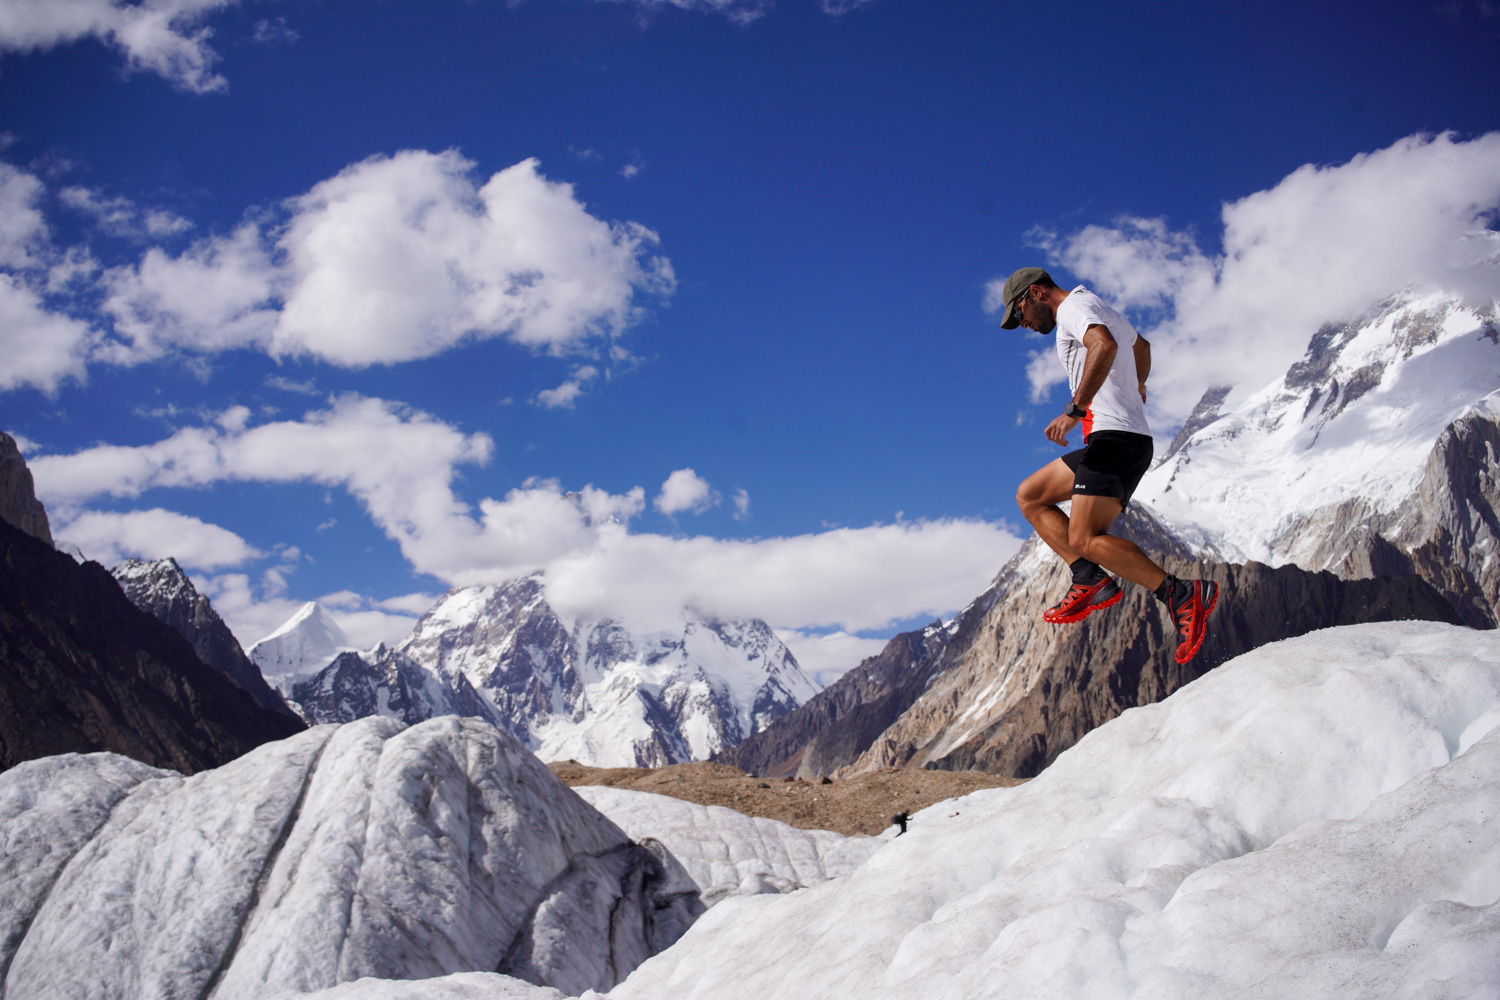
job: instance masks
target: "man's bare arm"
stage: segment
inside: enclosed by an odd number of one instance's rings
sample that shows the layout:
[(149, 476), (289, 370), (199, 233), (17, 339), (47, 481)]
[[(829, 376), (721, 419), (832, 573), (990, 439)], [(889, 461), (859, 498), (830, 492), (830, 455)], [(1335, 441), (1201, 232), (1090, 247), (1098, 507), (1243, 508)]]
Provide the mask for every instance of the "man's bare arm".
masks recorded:
[[(1084, 368), (1080, 382), (1072, 403), (1080, 409), (1087, 409), (1097, 391), (1101, 388), (1111, 369), (1118, 350), (1118, 343), (1106, 327), (1098, 323), (1088, 327), (1083, 340), (1086, 351)], [(1053, 420), (1043, 433), (1048, 439), (1059, 445), (1067, 445), (1066, 435), (1079, 422), (1077, 418), (1061, 415)]]
[(1144, 402), (1147, 396), (1146, 383), (1151, 367), (1151, 350), (1149, 342), (1138, 334), (1133, 349), (1141, 397)]

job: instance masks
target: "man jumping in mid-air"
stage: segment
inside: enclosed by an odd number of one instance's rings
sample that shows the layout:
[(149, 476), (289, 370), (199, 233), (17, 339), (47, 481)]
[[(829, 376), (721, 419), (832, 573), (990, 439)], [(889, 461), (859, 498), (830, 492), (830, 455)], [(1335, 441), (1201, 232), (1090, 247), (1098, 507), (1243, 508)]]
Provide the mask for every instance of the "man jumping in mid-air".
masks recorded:
[[(1177, 663), (1185, 663), (1197, 653), (1217, 597), (1217, 584), (1207, 580), (1182, 581), (1165, 572), (1130, 541), (1107, 533), (1108, 526), (1124, 509), (1151, 461), (1153, 446), (1144, 406), (1151, 357), (1149, 345), (1119, 313), (1082, 285), (1064, 292), (1042, 268), (1028, 267), (1015, 271), (1004, 284), (1002, 328), (1013, 329), (1021, 324), (1043, 335), (1057, 331), (1057, 351), (1067, 372), (1072, 399), (1066, 412), (1049, 423), (1044, 435), (1055, 444), (1066, 447), (1068, 433), (1082, 421), (1084, 448), (1069, 452), (1040, 469), (1022, 482), (1016, 498), (1023, 514), (1044, 541), (1071, 567), (1073, 583), (1065, 599), (1042, 614), (1047, 622), (1074, 623), (1121, 600), (1121, 590), (1105, 570), (1152, 590), (1168, 609), (1182, 637), (1176, 652)], [(1065, 515), (1056, 504), (1071, 499), (1070, 513)]]

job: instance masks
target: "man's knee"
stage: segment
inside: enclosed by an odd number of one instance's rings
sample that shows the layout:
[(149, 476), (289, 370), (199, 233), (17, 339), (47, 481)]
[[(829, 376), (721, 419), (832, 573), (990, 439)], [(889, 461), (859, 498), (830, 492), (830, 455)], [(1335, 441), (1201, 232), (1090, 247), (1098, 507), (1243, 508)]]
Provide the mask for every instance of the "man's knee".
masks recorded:
[(1075, 519), (1070, 521), (1068, 541), (1069, 546), (1080, 555), (1097, 562), (1093, 557), (1093, 549), (1102, 532), (1094, 531), (1089, 525), (1080, 523)]

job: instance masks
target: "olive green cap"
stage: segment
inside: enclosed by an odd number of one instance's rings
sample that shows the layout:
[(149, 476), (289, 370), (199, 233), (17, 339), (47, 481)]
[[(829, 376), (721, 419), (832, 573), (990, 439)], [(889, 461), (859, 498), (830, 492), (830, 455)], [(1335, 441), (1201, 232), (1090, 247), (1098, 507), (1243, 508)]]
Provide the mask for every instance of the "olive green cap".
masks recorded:
[(1005, 283), (1003, 291), (1004, 311), (1001, 323), (1002, 329), (1015, 329), (1020, 325), (1020, 319), (1015, 304), (1025, 290), (1042, 279), (1051, 282), (1051, 278), (1043, 268), (1033, 266), (1019, 269), (1012, 273)]

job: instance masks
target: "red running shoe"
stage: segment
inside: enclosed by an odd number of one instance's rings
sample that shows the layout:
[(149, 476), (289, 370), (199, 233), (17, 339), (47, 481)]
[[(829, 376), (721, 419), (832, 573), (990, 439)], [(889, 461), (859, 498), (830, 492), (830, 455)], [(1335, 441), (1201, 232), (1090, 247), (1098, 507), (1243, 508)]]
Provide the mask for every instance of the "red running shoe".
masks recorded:
[(1204, 580), (1183, 581), (1167, 605), (1182, 638), (1174, 656), (1178, 664), (1186, 664), (1198, 651), (1206, 633), (1206, 620), (1216, 604), (1218, 587), (1215, 582)]
[(1112, 606), (1121, 599), (1122, 593), (1113, 579), (1107, 576), (1095, 584), (1073, 584), (1064, 600), (1043, 612), (1043, 620), (1050, 623), (1068, 624), (1079, 622), (1095, 611)]

